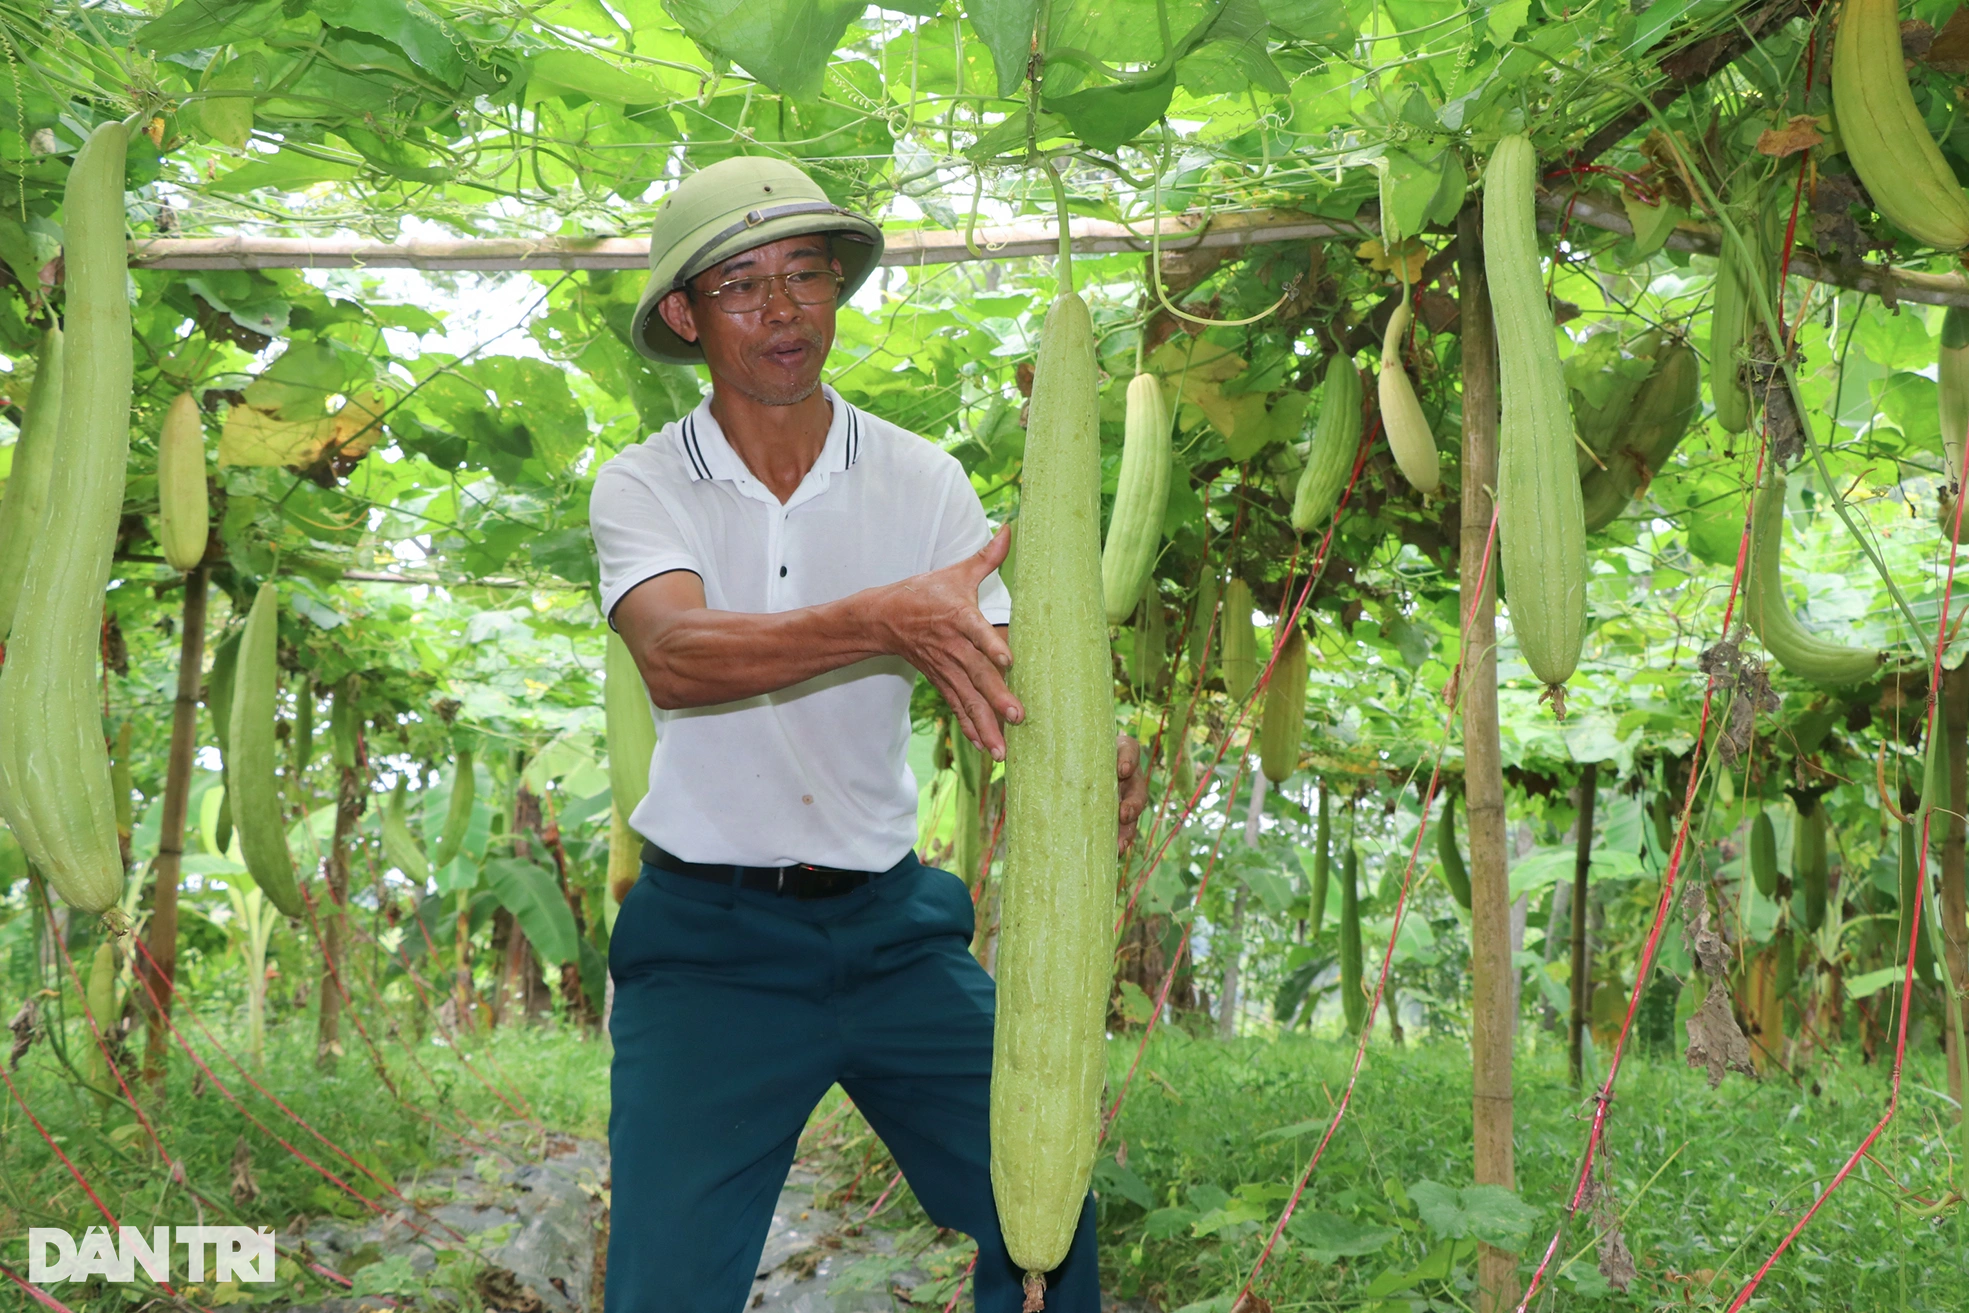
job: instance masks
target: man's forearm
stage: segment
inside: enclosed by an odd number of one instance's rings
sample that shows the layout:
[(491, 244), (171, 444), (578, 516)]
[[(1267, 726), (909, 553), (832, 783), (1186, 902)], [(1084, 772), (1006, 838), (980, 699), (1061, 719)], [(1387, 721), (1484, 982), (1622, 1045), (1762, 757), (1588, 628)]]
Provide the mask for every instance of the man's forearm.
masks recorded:
[(670, 710), (721, 704), (773, 692), (868, 658), (888, 654), (877, 643), (878, 626), (871, 622), (867, 594), (856, 594), (825, 604), (777, 613), (747, 613), (698, 608), (675, 614), (636, 656), (656, 706)]

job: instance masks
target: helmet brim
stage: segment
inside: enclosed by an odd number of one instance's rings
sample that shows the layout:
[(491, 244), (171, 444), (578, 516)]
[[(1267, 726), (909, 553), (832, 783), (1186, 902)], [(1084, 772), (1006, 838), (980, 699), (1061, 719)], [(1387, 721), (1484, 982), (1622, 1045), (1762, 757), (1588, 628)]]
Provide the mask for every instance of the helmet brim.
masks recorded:
[(823, 233), (834, 236), (833, 256), (840, 264), (844, 280), (835, 305), (845, 304), (878, 265), (885, 245), (880, 226), (865, 218), (847, 212), (794, 214), (772, 218), (699, 248), (690, 259), (673, 270), (654, 270), (636, 306), (631, 325), (631, 344), (640, 356), (663, 363), (687, 365), (703, 363), (702, 347), (679, 337), (656, 310), (663, 297), (683, 287), (690, 278), (744, 251), (792, 237)]

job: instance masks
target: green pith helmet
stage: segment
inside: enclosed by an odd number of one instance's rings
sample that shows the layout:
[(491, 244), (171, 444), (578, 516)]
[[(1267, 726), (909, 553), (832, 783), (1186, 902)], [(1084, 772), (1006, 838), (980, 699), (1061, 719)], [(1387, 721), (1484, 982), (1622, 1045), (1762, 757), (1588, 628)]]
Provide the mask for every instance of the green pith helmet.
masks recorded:
[(703, 360), (701, 348), (676, 336), (655, 310), (660, 299), (706, 269), (741, 252), (789, 237), (825, 232), (844, 238), (833, 246), (845, 278), (836, 304), (845, 302), (873, 270), (885, 246), (881, 230), (872, 220), (834, 204), (808, 175), (791, 163), (769, 157), (741, 156), (721, 160), (684, 179), (663, 201), (653, 225), (650, 244), (651, 276), (638, 303), (632, 324), (632, 343), (640, 354), (665, 363), (692, 364)]

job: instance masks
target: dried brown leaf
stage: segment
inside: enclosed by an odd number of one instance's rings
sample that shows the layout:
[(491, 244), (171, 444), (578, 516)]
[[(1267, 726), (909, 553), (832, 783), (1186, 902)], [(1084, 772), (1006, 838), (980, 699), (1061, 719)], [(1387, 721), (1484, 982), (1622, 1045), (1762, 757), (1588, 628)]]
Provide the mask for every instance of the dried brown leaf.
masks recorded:
[(1730, 959), (1728, 948), (1715, 928), (1704, 886), (1699, 880), (1690, 880), (1686, 884), (1682, 902), (1685, 921), (1685, 936), (1689, 952), (1705, 976), (1715, 983), (1726, 978)]
[(1713, 980), (1696, 1012), (1685, 1024), (1688, 1037), (1686, 1060), (1690, 1067), (1707, 1068), (1709, 1086), (1713, 1089), (1720, 1084), (1725, 1072), (1732, 1070), (1755, 1078), (1757, 1072), (1751, 1060), (1749, 1042), (1737, 1024), (1730, 1005), (1728, 991)]
[(1783, 158), (1811, 149), (1826, 140), (1815, 119), (1809, 115), (1796, 115), (1780, 127), (1766, 130), (1761, 134), (1756, 144), (1757, 153), (1776, 158)]
[(1595, 1228), (1600, 1234), (1598, 1246), (1600, 1272), (1616, 1290), (1626, 1294), (1638, 1276), (1635, 1261), (1621, 1230), (1619, 1213), (1610, 1183), (1606, 1180), (1603, 1166), (1601, 1177), (1592, 1192), (1593, 1218)]
[(478, 1274), (473, 1283), (475, 1290), (488, 1308), (503, 1313), (543, 1313), (543, 1302), (531, 1286), (525, 1285), (512, 1270), (501, 1267), (489, 1267)]
[[(1762, 402), (1765, 428), (1772, 458), (1787, 467), (1805, 451), (1804, 430), (1782, 367), (1782, 358), (1761, 323), (1753, 326), (1746, 360), (1741, 367), (1743, 377), (1754, 397)], [(1795, 352), (1790, 361), (1794, 368), (1801, 363)]]
[(1907, 60), (1922, 60), (1930, 51), (1937, 39), (1937, 33), (1932, 24), (1922, 20), (1908, 20), (1900, 23), (1900, 36), (1903, 58)]
[(1733, 766), (1750, 748), (1754, 735), (1756, 718), (1760, 713), (1778, 711), (1783, 701), (1772, 689), (1764, 666), (1754, 661), (1742, 660), (1734, 676), (1735, 695), (1731, 702), (1728, 719), (1719, 738), (1718, 750), (1726, 766)]
[(21, 1059), (25, 1056), (38, 1034), (38, 1019), (34, 1001), (31, 997), (24, 1000), (20, 1009), (8, 1026), (13, 1036), (8, 1062), (9, 1071), (18, 1070)]
[(1969, 8), (1957, 8), (1925, 51), (1925, 63), (1939, 71), (1949, 73), (1969, 72)]
[(251, 1171), (252, 1161), (251, 1148), (242, 1134), (237, 1140), (230, 1166), (230, 1191), (235, 1204), (244, 1205), (259, 1197), (259, 1189)]

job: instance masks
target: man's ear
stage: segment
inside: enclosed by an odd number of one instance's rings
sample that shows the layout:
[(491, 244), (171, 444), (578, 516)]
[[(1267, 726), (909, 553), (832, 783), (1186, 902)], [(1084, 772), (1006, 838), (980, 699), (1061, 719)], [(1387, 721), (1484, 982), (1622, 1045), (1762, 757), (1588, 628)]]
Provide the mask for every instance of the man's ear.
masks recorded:
[(673, 290), (660, 299), (656, 308), (666, 325), (680, 338), (687, 343), (696, 344), (698, 335), (695, 325), (694, 308), (687, 294), (681, 290)]

